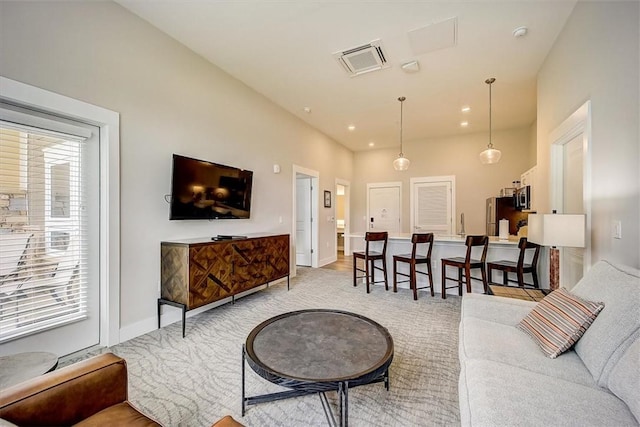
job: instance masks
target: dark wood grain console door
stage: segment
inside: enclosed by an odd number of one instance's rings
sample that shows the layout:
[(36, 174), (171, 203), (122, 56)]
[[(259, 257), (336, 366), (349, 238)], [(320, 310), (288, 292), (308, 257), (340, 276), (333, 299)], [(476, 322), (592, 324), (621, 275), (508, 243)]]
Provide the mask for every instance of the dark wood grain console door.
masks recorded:
[(289, 271), (290, 267), (289, 262), (290, 249), (289, 242), (289, 235), (284, 235), (271, 238), (267, 240), (267, 245), (265, 249), (268, 255), (269, 280), (275, 280), (289, 275)]
[(227, 243), (222, 242), (218, 244), (207, 244), (191, 246), (189, 251), (190, 269), (190, 300), (189, 309), (197, 307), (222, 299), (231, 295), (233, 286), (232, 258), (233, 254), (231, 245)]
[(266, 283), (268, 282), (268, 276), (267, 263), (268, 255), (265, 250), (268, 239), (258, 238), (235, 242), (231, 244), (233, 251), (233, 268), (234, 276), (233, 293), (241, 292)]
[(187, 245), (178, 244), (162, 243), (161, 246), (161, 298), (189, 306), (189, 289), (188, 284), (189, 270), (189, 264), (188, 253), (189, 249)]

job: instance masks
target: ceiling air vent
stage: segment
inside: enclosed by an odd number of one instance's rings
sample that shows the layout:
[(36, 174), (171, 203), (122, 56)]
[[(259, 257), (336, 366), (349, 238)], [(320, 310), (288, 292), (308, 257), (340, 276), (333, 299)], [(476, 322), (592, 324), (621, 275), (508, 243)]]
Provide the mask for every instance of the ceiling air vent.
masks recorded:
[(349, 74), (352, 77), (389, 67), (382, 45), (380, 40), (375, 40), (370, 43), (350, 49), (334, 53), (333, 55)]

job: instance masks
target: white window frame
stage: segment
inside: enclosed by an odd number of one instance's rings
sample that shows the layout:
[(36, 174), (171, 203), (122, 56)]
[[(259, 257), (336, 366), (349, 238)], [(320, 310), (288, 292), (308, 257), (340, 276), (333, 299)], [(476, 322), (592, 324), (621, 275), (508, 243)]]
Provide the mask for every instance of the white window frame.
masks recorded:
[(111, 346), (120, 343), (119, 319), (120, 315), (120, 212), (119, 151), (119, 114), (113, 111), (0, 76), (0, 100), (35, 109), (51, 114), (66, 117), (100, 127), (100, 273), (100, 339), (99, 346)]
[(447, 175), (444, 176), (414, 177), (410, 179), (410, 228), (413, 232), (415, 229), (415, 203), (414, 196), (415, 184), (442, 182), (451, 182), (451, 231), (450, 229), (452, 235), (456, 233), (456, 184), (455, 175)]

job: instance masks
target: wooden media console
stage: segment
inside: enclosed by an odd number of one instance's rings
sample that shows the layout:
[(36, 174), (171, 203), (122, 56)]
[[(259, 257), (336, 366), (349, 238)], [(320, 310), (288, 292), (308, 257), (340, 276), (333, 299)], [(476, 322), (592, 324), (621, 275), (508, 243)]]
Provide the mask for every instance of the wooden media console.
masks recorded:
[(282, 278), (287, 277), (287, 289), (289, 289), (289, 261), (290, 253), (289, 234), (281, 235), (255, 235), (239, 238), (233, 238), (216, 240), (200, 238), (161, 242), (161, 296), (158, 300), (158, 328), (160, 328), (161, 305), (171, 305), (182, 309), (182, 332), (185, 337), (185, 323), (186, 311), (229, 297), (234, 301), (237, 294)]

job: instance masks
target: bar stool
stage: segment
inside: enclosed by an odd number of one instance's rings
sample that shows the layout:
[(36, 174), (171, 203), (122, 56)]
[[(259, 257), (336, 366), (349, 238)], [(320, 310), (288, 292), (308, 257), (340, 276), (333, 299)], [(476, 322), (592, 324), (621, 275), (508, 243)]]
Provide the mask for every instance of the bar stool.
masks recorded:
[[(503, 272), (503, 285), (508, 286), (509, 282), (518, 284), (518, 286), (523, 288), (527, 286), (539, 288), (539, 284), (537, 274), (537, 265), (540, 249), (539, 245), (529, 242), (524, 237), (519, 240), (518, 246), (520, 250), (517, 262), (506, 260), (487, 262), (488, 276), (489, 283), (492, 284), (492, 270), (499, 270)], [(532, 260), (530, 264), (524, 264), (525, 257), (527, 249), (535, 250)], [(532, 274), (533, 283), (526, 283), (524, 280), (524, 274)], [(517, 280), (508, 279), (508, 273), (516, 273)]]
[[(357, 287), (357, 279), (365, 276), (367, 294), (370, 292), (370, 284), (378, 283), (383, 281), (375, 281), (375, 270), (381, 270), (384, 276), (385, 290), (388, 290), (388, 286), (386, 264), (386, 249), (388, 236), (388, 232), (366, 232), (365, 237), (366, 246), (365, 251), (353, 252), (353, 285)], [(357, 268), (357, 259), (364, 259), (364, 269)], [(382, 267), (374, 265), (377, 260), (382, 260)], [(357, 271), (363, 272), (364, 276), (357, 276)], [(374, 245), (377, 249), (381, 248), (381, 250), (373, 250)]]
[[(467, 293), (471, 293), (471, 280), (480, 280), (471, 276), (471, 269), (480, 268), (485, 294), (488, 290), (485, 266), (485, 262), (488, 245), (488, 236), (467, 236), (465, 243), (467, 248), (465, 257), (444, 258), (441, 260), (442, 264), (442, 298), (446, 300), (446, 290), (455, 286), (446, 287), (446, 280), (453, 280), (457, 282), (459, 296), (462, 296), (462, 284), (466, 282)], [(446, 276), (446, 266), (452, 266), (458, 268), (458, 279)], [(471, 258), (473, 247), (482, 247), (482, 254), (480, 260)], [(467, 280), (463, 280), (463, 268), (465, 271)]]
[[(397, 293), (397, 283), (410, 282), (410, 287), (413, 291), (413, 299), (417, 301), (417, 290), (428, 288), (426, 287), (417, 288), (417, 273), (428, 276), (430, 289), (432, 298), (434, 295), (434, 290), (432, 276), (431, 255), (433, 244), (433, 233), (421, 234), (414, 233), (412, 236), (412, 250), (411, 254), (393, 255), (393, 272), (394, 276), (393, 291)], [(397, 262), (404, 262), (409, 264), (410, 270), (410, 274), (401, 273), (397, 271)], [(425, 255), (418, 254), (418, 245), (429, 244)], [(427, 271), (425, 272), (416, 270), (416, 265), (427, 264)], [(397, 275), (403, 276), (408, 278), (408, 280), (397, 281)]]

